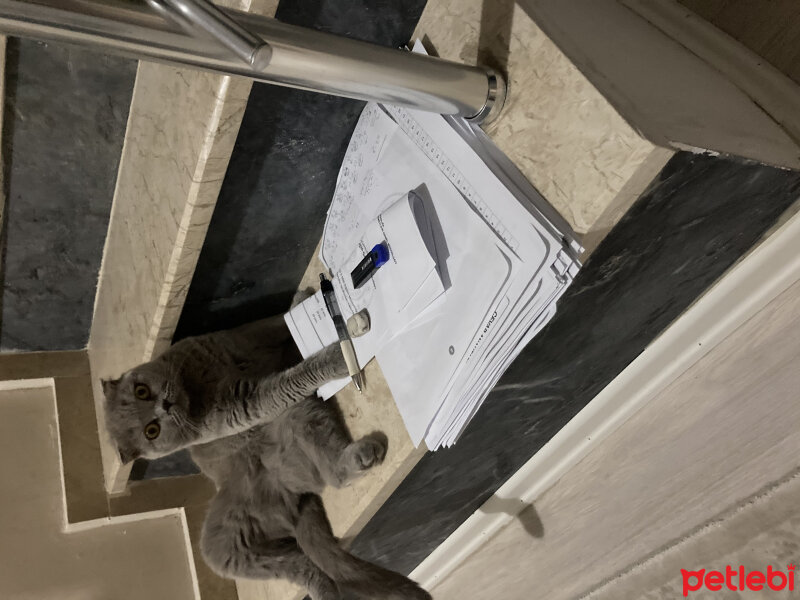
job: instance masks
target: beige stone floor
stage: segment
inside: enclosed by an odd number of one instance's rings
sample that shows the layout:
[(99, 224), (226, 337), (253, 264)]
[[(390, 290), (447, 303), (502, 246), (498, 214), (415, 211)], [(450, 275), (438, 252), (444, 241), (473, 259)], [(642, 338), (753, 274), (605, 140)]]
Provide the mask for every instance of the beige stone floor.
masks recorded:
[[(620, 598), (638, 598), (642, 600), (669, 600), (683, 597), (683, 583), (680, 569), (697, 570), (703, 568), (724, 573), (728, 564), (737, 570), (739, 565), (745, 565), (748, 572), (755, 570), (764, 571), (767, 565), (786, 573), (788, 564), (797, 565), (800, 548), (800, 512), (796, 509), (800, 503), (800, 473), (795, 472), (784, 480), (756, 494), (741, 505), (725, 512), (690, 535), (623, 573), (587, 595), (587, 600), (616, 600)], [(724, 598), (732, 600), (747, 600), (758, 597), (753, 591), (726, 591)], [(787, 590), (781, 592), (765, 591), (763, 599), (797, 597)], [(738, 586), (738, 578), (732, 582)]]
[(567, 57), (528, 16), (516, 2), (509, 0), (432, 0), (427, 4), (414, 36), (423, 39), (430, 50), (444, 58), (471, 64), (482, 63), (508, 73), (508, 100), (499, 119), (485, 129), (500, 149), (510, 157), (521, 171), (583, 238), (588, 251), (599, 242), (660, 170), (673, 153), (646, 140), (618, 114), (614, 108)]

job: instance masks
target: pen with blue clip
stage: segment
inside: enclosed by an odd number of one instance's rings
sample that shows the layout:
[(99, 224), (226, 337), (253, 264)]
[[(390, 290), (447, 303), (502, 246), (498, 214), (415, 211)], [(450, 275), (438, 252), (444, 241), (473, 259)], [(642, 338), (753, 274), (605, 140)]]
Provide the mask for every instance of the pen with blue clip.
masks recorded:
[(327, 309), (334, 323), (340, 343), (340, 346), (350, 375), (357, 390), (361, 392), (363, 388), (363, 382), (361, 372), (357, 360), (354, 348), (345, 323), (338, 306), (332, 282), (321, 273), (320, 278), (321, 289)]

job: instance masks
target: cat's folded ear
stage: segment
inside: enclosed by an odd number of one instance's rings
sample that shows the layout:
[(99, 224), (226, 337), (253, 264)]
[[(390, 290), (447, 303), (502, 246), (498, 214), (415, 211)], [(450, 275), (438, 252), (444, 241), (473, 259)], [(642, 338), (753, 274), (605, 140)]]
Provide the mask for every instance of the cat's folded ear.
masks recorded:
[(101, 379), (102, 388), (105, 396), (108, 399), (112, 398), (115, 395), (120, 379)]
[(140, 457), (141, 455), (140, 450), (134, 449), (118, 448), (119, 456), (122, 464), (126, 464)]

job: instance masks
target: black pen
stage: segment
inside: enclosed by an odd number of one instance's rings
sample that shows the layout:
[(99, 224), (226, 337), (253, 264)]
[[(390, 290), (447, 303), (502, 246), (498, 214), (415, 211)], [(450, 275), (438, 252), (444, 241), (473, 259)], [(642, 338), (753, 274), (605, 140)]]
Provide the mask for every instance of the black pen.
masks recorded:
[(354, 348), (345, 323), (338, 306), (332, 282), (321, 273), (320, 278), (321, 289), (326, 306), (335, 326), (344, 358), (348, 368), (348, 372), (357, 390), (361, 393), (363, 386), (363, 382), (361, 372), (357, 360)]

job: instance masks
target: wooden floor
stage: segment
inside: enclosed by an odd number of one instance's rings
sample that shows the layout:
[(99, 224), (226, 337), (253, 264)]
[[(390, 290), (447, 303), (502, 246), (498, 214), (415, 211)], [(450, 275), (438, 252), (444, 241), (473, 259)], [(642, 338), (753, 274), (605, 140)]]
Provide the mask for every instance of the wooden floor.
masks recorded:
[(679, 0), (679, 2), (736, 39), (794, 80), (800, 85), (800, 1), (796, 0)]

